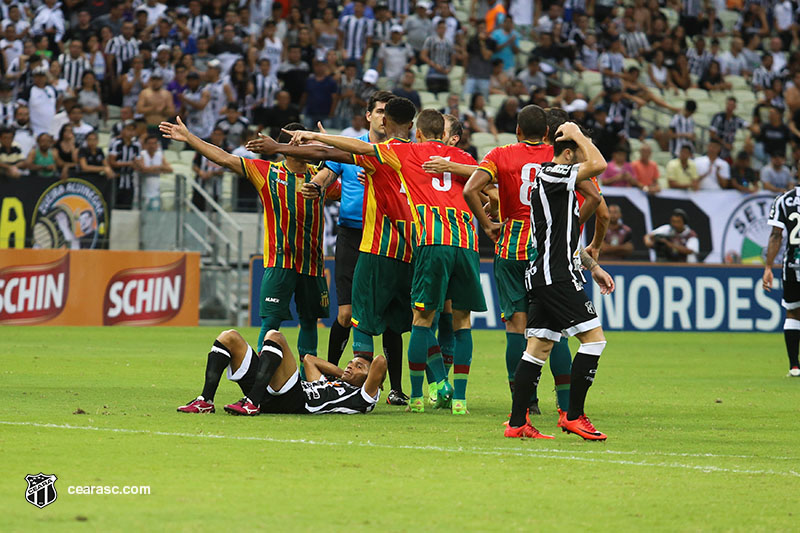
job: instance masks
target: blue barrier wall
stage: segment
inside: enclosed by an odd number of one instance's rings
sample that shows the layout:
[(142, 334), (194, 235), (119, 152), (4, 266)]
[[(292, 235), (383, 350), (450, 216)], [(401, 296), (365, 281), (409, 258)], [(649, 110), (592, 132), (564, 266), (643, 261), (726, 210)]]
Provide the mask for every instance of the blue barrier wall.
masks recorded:
[[(780, 304), (780, 273), (776, 268), (773, 292), (767, 293), (761, 289), (762, 266), (715, 266), (671, 265), (651, 263), (613, 264), (603, 266), (614, 277), (617, 288), (612, 295), (601, 296), (594, 282), (588, 283), (586, 287), (602, 320), (604, 329), (639, 331), (719, 331), (724, 332), (747, 331), (776, 332), (782, 330), (783, 314)], [(499, 302), (492, 272), (492, 261), (482, 261), (480, 272), (488, 312), (473, 314), (473, 326), (477, 329), (498, 329), (504, 327), (500, 317)], [(264, 265), (260, 256), (253, 256), (251, 260), (251, 299), (250, 322), (253, 327), (261, 324), (258, 314), (259, 294)], [(322, 321), (330, 327), (337, 310), (333, 260), (326, 260), (325, 267), (330, 289), (331, 318)], [(297, 322), (285, 322), (286, 326), (294, 326)], [(292, 312), (297, 316), (293, 301)]]

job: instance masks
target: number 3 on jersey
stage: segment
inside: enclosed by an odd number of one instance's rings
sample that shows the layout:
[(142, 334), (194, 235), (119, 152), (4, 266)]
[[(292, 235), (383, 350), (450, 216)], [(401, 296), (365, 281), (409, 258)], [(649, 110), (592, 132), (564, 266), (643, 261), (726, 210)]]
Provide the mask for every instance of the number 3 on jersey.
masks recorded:
[(528, 163), (521, 168), (521, 179), (522, 183), (520, 189), (519, 200), (523, 205), (530, 206), (530, 199), (531, 191), (536, 175), (541, 169), (541, 165), (538, 163)]
[[(434, 189), (441, 192), (445, 192), (450, 190), (452, 185), (452, 178), (450, 172), (443, 172), (440, 179), (436, 174), (432, 178), (432, 185)], [(450, 156), (442, 158), (447, 161), (450, 161)]]

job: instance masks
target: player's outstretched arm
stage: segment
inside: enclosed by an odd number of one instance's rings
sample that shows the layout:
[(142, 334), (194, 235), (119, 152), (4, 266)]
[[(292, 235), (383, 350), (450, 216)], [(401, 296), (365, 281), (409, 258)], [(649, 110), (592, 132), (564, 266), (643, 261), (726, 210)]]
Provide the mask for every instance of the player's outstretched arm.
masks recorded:
[(783, 229), (779, 227), (772, 227), (772, 231), (769, 237), (766, 258), (765, 267), (762, 279), (762, 286), (765, 291), (770, 292), (772, 288), (773, 278), (774, 276), (772, 270), (774, 262), (782, 243), (783, 235)]
[(601, 268), (591, 255), (586, 252), (586, 250), (581, 250), (580, 256), (583, 267), (590, 271), (593, 278), (600, 288), (601, 292), (603, 295), (612, 293), (615, 288), (614, 280), (605, 270)]
[(422, 169), (429, 173), (437, 174), (445, 172), (469, 178), (478, 167), (478, 165), (470, 165), (453, 162), (440, 156), (431, 156), (430, 159), (422, 164)]
[(373, 358), (368, 375), (363, 387), (365, 392), (372, 397), (375, 396), (383, 383), (387, 372), (387, 364), (386, 359), (383, 355), (379, 355)]
[(481, 198), (481, 193), (486, 186), (491, 180), (491, 175), (486, 171), (480, 168), (476, 168), (465, 185), (463, 191), (463, 195), (468, 205), (487, 235), (496, 242), (499, 238), (503, 224), (494, 222), (488, 216), (484, 208), (484, 203)]
[(348, 137), (298, 130), (289, 131), (287, 130), (281, 130), (293, 136), (290, 144), (303, 144), (312, 141), (318, 141), (351, 154), (360, 155), (374, 155), (374, 150), (373, 145), (358, 139)]
[(176, 124), (165, 122), (160, 122), (159, 129), (165, 138), (187, 143), (193, 149), (209, 160), (238, 174), (243, 176), (244, 172), (240, 158), (229, 153), (216, 146), (206, 142), (190, 132), (181, 119), (180, 116), (176, 116)]
[(269, 156), (279, 153), (283, 155), (300, 159), (315, 161), (333, 161), (350, 164), (354, 163), (352, 157), (349, 153), (333, 148), (316, 144), (297, 145), (278, 143), (270, 137), (263, 135), (259, 133), (258, 138), (249, 140), (245, 147), (247, 150)]
[(586, 160), (580, 164), (578, 171), (577, 181), (583, 181), (599, 175), (605, 171), (607, 164), (599, 149), (594, 145), (590, 138), (586, 137), (577, 125), (572, 122), (566, 122), (559, 127), (556, 134), (556, 141), (574, 140), (586, 156)]
[(303, 359), (303, 363), (307, 381), (315, 381), (321, 378), (323, 374), (340, 378), (344, 372), (342, 369), (335, 365), (312, 355), (308, 354)]

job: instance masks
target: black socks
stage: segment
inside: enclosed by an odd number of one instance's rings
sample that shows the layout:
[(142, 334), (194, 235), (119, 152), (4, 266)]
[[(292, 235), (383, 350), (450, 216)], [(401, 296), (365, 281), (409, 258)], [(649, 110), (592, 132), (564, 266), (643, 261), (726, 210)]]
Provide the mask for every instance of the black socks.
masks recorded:
[(512, 411), (509, 423), (510, 427), (521, 427), (527, 423), (526, 416), (530, 403), (532, 394), (536, 390), (541, 374), (542, 368), (545, 362), (536, 358), (525, 352), (517, 367), (514, 378), (514, 388), (512, 396)]
[(278, 343), (269, 340), (265, 340), (263, 346), (253, 384), (252, 389), (247, 396), (254, 405), (260, 406), (267, 392), (267, 387), (273, 375), (280, 365), (283, 356), (281, 347)]
[(335, 319), (330, 329), (328, 349), (328, 362), (338, 366), (340, 360), (348, 342), (351, 328), (343, 326)]
[(203, 390), (201, 394), (204, 399), (209, 402), (213, 402), (222, 374), (230, 363), (231, 359), (229, 350), (219, 341), (215, 339), (212, 349), (208, 355), (205, 377), (205, 381)]

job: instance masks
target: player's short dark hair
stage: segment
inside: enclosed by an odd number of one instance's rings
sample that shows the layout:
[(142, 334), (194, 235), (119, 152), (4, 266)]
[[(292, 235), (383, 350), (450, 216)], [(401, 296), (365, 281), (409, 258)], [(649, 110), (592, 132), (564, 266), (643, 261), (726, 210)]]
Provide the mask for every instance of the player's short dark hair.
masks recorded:
[(569, 120), (569, 113), (563, 109), (558, 107), (552, 107), (545, 110), (547, 126), (549, 130), (548, 133), (548, 143), (554, 146), (556, 133), (558, 129), (561, 125)]
[(387, 103), (397, 97), (389, 91), (384, 90), (380, 90), (373, 93), (368, 102), (367, 109), (368, 112), (372, 112), (376, 106), (378, 102)]
[(413, 122), (416, 111), (415, 105), (407, 98), (395, 96), (387, 102), (385, 109), (385, 115), (397, 124), (408, 124)]
[[(570, 149), (574, 152), (577, 151), (578, 147), (577, 143), (571, 139), (566, 141), (557, 141), (553, 143), (554, 153), (555, 158), (556, 157), (562, 154), (565, 150)], [(580, 130), (583, 134), (588, 136), (586, 130), (581, 126), (579, 126)]]
[(523, 136), (527, 138), (541, 138), (545, 136), (547, 128), (547, 121), (545, 112), (540, 106), (533, 104), (529, 104), (522, 108), (518, 114), (517, 121), (518, 125)]
[(423, 109), (417, 118), (416, 125), (418, 130), (428, 139), (441, 139), (444, 132), (444, 117), (440, 112), (434, 109)]
[(445, 114), (444, 117), (447, 122), (449, 129), (450, 136), (458, 136), (460, 139), (463, 135), (463, 126), (460, 120), (455, 116), (451, 114)]
[[(296, 122), (292, 122), (285, 125), (281, 128), (290, 131), (308, 131), (301, 123)], [(279, 143), (285, 144), (290, 142), (292, 138), (290, 134), (285, 133), (282, 131), (279, 135), (277, 141)]]

